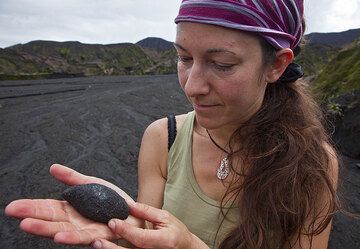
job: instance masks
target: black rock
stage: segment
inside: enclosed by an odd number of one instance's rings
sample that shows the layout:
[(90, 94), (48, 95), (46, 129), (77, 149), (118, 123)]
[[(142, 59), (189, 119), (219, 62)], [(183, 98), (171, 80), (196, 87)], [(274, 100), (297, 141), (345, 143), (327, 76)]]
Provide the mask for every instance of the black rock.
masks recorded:
[(345, 155), (352, 158), (360, 159), (360, 148), (359, 144), (360, 138), (360, 90), (356, 90), (358, 91), (348, 92), (330, 100), (341, 109), (339, 114), (330, 114), (329, 112), (328, 120), (332, 122), (336, 129), (330, 129), (330, 133), (332, 133), (332, 137), (338, 149)]
[(85, 217), (98, 222), (107, 223), (110, 219), (115, 218), (121, 219), (123, 220), (127, 218), (129, 214), (129, 209), (127, 204), (124, 199), (118, 193), (111, 189), (103, 185), (97, 184), (85, 184), (71, 187), (67, 189), (63, 192), (62, 197), (67, 201), (81, 214)]

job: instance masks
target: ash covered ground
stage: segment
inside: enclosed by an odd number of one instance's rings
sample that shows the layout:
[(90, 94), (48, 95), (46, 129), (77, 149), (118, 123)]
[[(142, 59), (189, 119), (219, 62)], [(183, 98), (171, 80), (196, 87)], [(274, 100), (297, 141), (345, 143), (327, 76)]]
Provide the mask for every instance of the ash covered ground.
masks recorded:
[[(0, 81), (0, 201), (0, 248), (14, 249), (47, 248), (61, 249), (66, 248), (84, 248), (58, 245), (50, 240), (26, 234), (18, 228), (18, 220), (4, 216), (4, 207), (13, 200), (23, 198), (51, 198), (58, 199), (66, 186), (54, 180), (48, 172), (50, 165), (54, 163), (64, 164), (85, 174), (96, 176), (107, 180), (117, 185), (136, 199), (137, 189), (137, 157), (143, 131), (153, 121), (170, 113), (178, 114), (188, 112), (191, 108), (179, 87), (176, 75), (166, 75), (162, 76), (122, 76), (23, 81)], [(359, 160), (343, 157), (342, 177), (340, 189), (349, 209), (354, 212), (360, 212), (360, 175)], [(360, 222), (338, 214), (335, 218), (329, 248), (360, 249)]]

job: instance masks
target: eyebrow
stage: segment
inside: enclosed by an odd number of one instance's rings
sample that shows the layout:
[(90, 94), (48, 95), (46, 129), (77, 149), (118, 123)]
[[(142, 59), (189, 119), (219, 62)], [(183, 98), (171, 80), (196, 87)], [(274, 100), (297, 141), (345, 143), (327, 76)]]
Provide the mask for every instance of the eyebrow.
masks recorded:
[(179, 48), (184, 51), (187, 52), (187, 50), (185, 48), (178, 44), (174, 42), (173, 43), (173, 44), (175, 48)]
[[(231, 51), (224, 48), (213, 48), (206, 50), (206, 53), (211, 53), (209, 54), (218, 53), (230, 53), (234, 55), (236, 55), (236, 53)], [(174, 44), (173, 42), (174, 47), (178, 48), (186, 52), (188, 52), (184, 47), (179, 44), (178, 44), (174, 42)]]

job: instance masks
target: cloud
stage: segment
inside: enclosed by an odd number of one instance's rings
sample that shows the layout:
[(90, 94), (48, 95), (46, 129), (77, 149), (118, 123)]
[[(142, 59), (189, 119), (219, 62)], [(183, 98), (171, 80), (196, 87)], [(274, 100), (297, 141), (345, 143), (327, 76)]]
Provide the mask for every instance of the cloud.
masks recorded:
[(175, 34), (175, 24), (173, 24), (173, 20), (177, 13), (178, 6), (175, 4), (169, 4), (168, 0), (147, 1), (121, 0), (102, 0), (104, 1), (84, 0), (40, 0), (36, 1), (24, 0), (18, 0), (10, 1), (2, 0), (0, 3), (0, 24), (1, 22), (0, 35), (2, 38), (0, 42), (0, 47), (8, 46), (20, 42), (25, 43), (34, 39), (55, 40), (59, 41), (72, 40), (77, 40), (86, 43), (104, 43), (102, 44), (125, 42), (136, 42), (149, 36), (155, 36), (170, 40), (174, 40)]
[[(145, 0), (37, 0), (0, 0), (0, 48), (20, 43), (24, 43), (34, 40), (79, 41), (85, 43), (100, 43), (105, 44), (127, 42), (135, 42), (150, 36), (160, 37), (171, 41), (175, 40), (175, 25), (173, 21), (177, 13), (181, 0), (159, 0), (153, 1)], [(360, 27), (360, 0), (305, 0), (305, 13), (307, 21), (307, 33), (314, 32), (335, 32)]]
[(360, 28), (360, 5), (359, 0), (330, 0), (309, 0), (305, 2), (305, 16), (307, 24), (307, 28), (306, 33), (319, 32), (338, 32), (354, 28)]
[(333, 26), (337, 27), (338, 30), (342, 30), (352, 28), (359, 28), (360, 26), (360, 6), (359, 0), (347, 0), (346, 3), (342, 0), (337, 0), (332, 3), (331, 10), (332, 14), (327, 17), (327, 21), (329, 24), (329, 26)]

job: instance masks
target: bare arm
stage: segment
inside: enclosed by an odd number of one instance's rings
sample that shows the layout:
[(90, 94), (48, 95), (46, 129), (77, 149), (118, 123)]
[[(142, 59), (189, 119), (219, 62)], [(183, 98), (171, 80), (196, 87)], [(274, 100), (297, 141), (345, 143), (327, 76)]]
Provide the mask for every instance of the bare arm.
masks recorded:
[(138, 180), (139, 184), (137, 201), (157, 208), (161, 208), (163, 204), (163, 197), (167, 172), (167, 119), (161, 119), (152, 123), (145, 131), (142, 140), (139, 154), (138, 165)]

